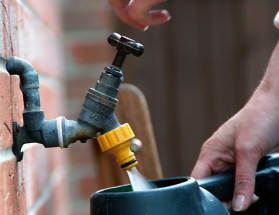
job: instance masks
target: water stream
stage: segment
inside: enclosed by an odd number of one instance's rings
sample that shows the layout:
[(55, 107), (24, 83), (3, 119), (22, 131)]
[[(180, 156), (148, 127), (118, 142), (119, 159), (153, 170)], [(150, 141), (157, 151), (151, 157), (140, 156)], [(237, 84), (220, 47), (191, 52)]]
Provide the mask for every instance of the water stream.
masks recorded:
[(151, 189), (155, 189), (156, 187), (156, 186), (142, 176), (138, 171), (136, 167), (134, 167), (128, 170), (127, 169), (127, 173), (129, 177), (133, 190), (134, 191), (146, 191)]

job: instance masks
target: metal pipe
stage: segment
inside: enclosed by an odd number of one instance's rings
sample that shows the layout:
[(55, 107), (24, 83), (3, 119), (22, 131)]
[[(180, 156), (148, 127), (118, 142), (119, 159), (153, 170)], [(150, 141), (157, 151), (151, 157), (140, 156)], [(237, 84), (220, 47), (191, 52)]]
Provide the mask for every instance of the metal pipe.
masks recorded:
[(40, 111), (41, 109), (40, 103), (39, 88), (39, 80), (38, 75), (34, 68), (33, 68), (31, 64), (24, 60), (13, 56), (8, 59), (6, 66), (7, 71), (12, 75), (18, 75), (20, 78), (20, 87), (23, 94), (24, 104), (24, 111)]

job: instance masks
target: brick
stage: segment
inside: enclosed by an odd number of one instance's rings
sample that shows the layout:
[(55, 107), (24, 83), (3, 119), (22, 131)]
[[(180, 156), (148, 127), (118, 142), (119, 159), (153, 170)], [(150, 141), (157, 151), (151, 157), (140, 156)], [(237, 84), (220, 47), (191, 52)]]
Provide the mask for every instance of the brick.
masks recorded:
[[(21, 57), (30, 62), (39, 73), (51, 78), (42, 81), (42, 85), (40, 90), (42, 107), (46, 110), (46, 117), (54, 118), (64, 110), (63, 105), (63, 87), (58, 80), (63, 80), (63, 74), (61, 64), (61, 39), (59, 33), (60, 27), (59, 14), (53, 0), (41, 2), (28, 0), (29, 6), (25, 5), (24, 1), (16, 1), (8, 0), (2, 2), (0, 13), (0, 35), (2, 39), (0, 42), (0, 55), (5, 57), (13, 55)], [(14, 156), (11, 153), (7, 159), (1, 150), (5, 150), (12, 145), (12, 119), (23, 125), (22, 119), (23, 103), (22, 93), (19, 88), (19, 78), (16, 76), (11, 76), (3, 71), (0, 71), (0, 156), (0, 191), (1, 195), (0, 208), (0, 214), (7, 215), (22, 215), (27, 213), (27, 208), (31, 207), (37, 200), (45, 186), (49, 181), (49, 177), (56, 168), (65, 165), (66, 161), (66, 156), (61, 149), (51, 150), (46, 149), (40, 145), (31, 145), (25, 149), (25, 153), (22, 163), (17, 163)], [(51, 211), (55, 211), (55, 205), (48, 205), (47, 209), (51, 208)], [(48, 84), (56, 78), (55, 85)], [(57, 166), (54, 161), (60, 158)], [(58, 197), (64, 196), (62, 190)]]
[(0, 54), (1, 56), (5, 56), (6, 52), (5, 48), (4, 47), (4, 23), (5, 25), (4, 19), (3, 12), (5, 12), (3, 6), (0, 11), (0, 34), (3, 35), (3, 39), (0, 40)]
[(24, 148), (24, 156), (22, 161), (21, 162), (23, 166), (24, 164), (24, 180), (26, 184), (27, 208), (30, 208), (34, 203), (39, 196), (44, 187), (49, 179), (49, 159), (48, 152), (42, 145), (36, 144), (27, 144)]
[[(27, 207), (27, 208), (31, 208), (42, 194), (42, 193), (46, 186), (50, 183), (51, 175), (56, 171), (66, 165), (66, 159), (65, 159), (67, 151), (65, 150), (62, 151), (60, 148), (53, 148), (45, 149), (42, 145), (36, 144), (31, 144), (33, 145), (24, 150), (25, 155), (23, 160), (24, 170), (24, 175), (26, 183)], [(53, 198), (53, 194), (52, 196), (49, 198)]]
[(63, 175), (65, 176), (61, 178), (54, 187), (53, 189), (52, 196), (51, 200), (53, 201), (54, 211), (53, 215), (54, 214), (68, 215), (69, 202), (68, 197), (68, 188), (67, 179), (67, 175)]
[(67, 80), (67, 92), (68, 98), (76, 98), (76, 97), (84, 99), (87, 92), (89, 88), (93, 88), (95, 86), (96, 82), (99, 78), (101, 74), (101, 71), (99, 71), (99, 73), (97, 75), (93, 74), (85, 76), (73, 77), (73, 78)]
[(17, 192), (17, 180), (18, 176), (17, 173), (17, 169), (15, 157), (10, 157), (12, 156), (6, 155), (10, 158), (2, 158), (6, 156), (1, 153), (0, 172), (1, 172), (0, 179), (1, 177), (0, 190), (0, 214), (7, 215), (15, 215), (20, 214), (19, 212), (20, 210), (19, 205), (17, 199), (18, 199)]
[(67, 174), (66, 176), (67, 171), (63, 171), (60, 167), (50, 174), (50, 178), (51, 178), (39, 197), (38, 197), (36, 203), (35, 201), (33, 208), (29, 210), (31, 211), (35, 214), (44, 215), (54, 214), (65, 215), (69, 215), (68, 210), (69, 206), (68, 195), (67, 188), (68, 190), (67, 179)]
[(26, 3), (27, 5), (42, 21), (44, 23), (51, 29), (56, 33), (59, 34), (61, 33), (61, 28), (62, 24), (61, 23), (61, 16), (59, 8), (58, 2), (53, 0), (44, 1), (30, 0), (26, 0)]
[[(23, 163), (25, 173), (24, 177), (27, 178), (30, 183), (27, 183), (28, 189), (27, 195), (29, 197), (27, 202), (29, 207), (32, 205), (47, 182), (48, 178), (48, 173), (54, 169), (55, 165), (50, 163), (55, 162), (55, 160), (50, 159), (53, 154), (57, 154), (56, 151), (62, 152), (60, 148), (49, 150), (51, 149), (45, 149), (42, 145), (36, 144), (37, 145), (32, 144), (32, 146), (27, 148), (24, 153), (25, 153), (22, 163)], [(59, 101), (58, 97), (61, 97), (59, 93), (54, 93), (55, 89), (53, 89), (47, 85), (42, 84), (40, 89), (41, 93), (42, 107), (46, 107), (46, 117), (52, 118), (56, 118), (59, 111), (59, 105), (57, 101)], [(13, 91), (14, 105), (13, 104), (14, 109), (15, 119), (22, 120), (23, 101), (21, 92), (19, 88), (19, 81), (18, 77), (13, 76), (12, 85), (14, 89)], [(38, 172), (37, 169), (43, 169), (43, 172)], [(48, 99), (49, 103), (45, 103), (43, 102)], [(18, 108), (18, 106), (22, 106), (22, 108)], [(61, 166), (61, 160), (59, 163)], [(62, 162), (63, 165), (65, 162)]]
[[(39, 73), (41, 85), (40, 89), (41, 105), (47, 119), (53, 119), (66, 113), (63, 99), (65, 95), (63, 83), (64, 75), (62, 67), (61, 38), (61, 27), (59, 9), (54, 0), (44, 1), (29, 0), (19, 1), (5, 0), (1, 6), (0, 17), (0, 36), (4, 39), (0, 40), (0, 55), (7, 56), (16, 55), (30, 62)], [(4, 162), (0, 162), (0, 187), (1, 197), (6, 201), (0, 201), (0, 214), (22, 215), (40, 199), (45, 186), (51, 184), (51, 193), (46, 202), (39, 209), (36, 214), (50, 214), (69, 215), (65, 210), (68, 203), (67, 182), (69, 176), (64, 175), (55, 185), (50, 183), (51, 177), (57, 169), (65, 167), (68, 161), (68, 156), (73, 152), (69, 149), (75, 150), (80, 153), (73, 154), (72, 164), (76, 167), (82, 167), (80, 171), (74, 170), (75, 174), (71, 174), (78, 185), (73, 184), (69, 192), (76, 191), (76, 195), (83, 199), (89, 205), (88, 193), (93, 189), (97, 189), (97, 181), (94, 181), (94, 188), (91, 183), (95, 176), (94, 161), (91, 156), (92, 145), (77, 144), (74, 148), (60, 150), (60, 148), (46, 149), (40, 144), (31, 144), (26, 149), (22, 163), (16, 163), (14, 156)], [(12, 119), (23, 125), (22, 119), (23, 103), (22, 94), (19, 88), (19, 78), (0, 73), (0, 113), (6, 113), (0, 116), (0, 147), (9, 147), (12, 143), (12, 138), (6, 126), (2, 127), (4, 120), (10, 127)], [(67, 18), (73, 21), (71, 29), (91, 28), (105, 29), (111, 24), (111, 13), (107, 1), (97, 1), (86, 0), (81, 2), (72, 1), (80, 7), (72, 13), (67, 10)], [(81, 42), (77, 41), (75, 49), (75, 63), (84, 65), (113, 60), (108, 51), (109, 46), (103, 47), (99, 44), (90, 40)], [(81, 96), (83, 102), (86, 91), (96, 83), (89, 82)], [(81, 82), (72, 83), (76, 90), (85, 84)], [(98, 51), (91, 58), (92, 53), (97, 47)], [(86, 12), (77, 11), (85, 6)], [(1, 137), (5, 142), (5, 146), (1, 143)], [(6, 100), (2, 101), (2, 93)], [(93, 171), (88, 171), (90, 165)], [(76, 179), (76, 172), (80, 176)], [(86, 7), (91, 4), (92, 8)], [(77, 98), (81, 97), (77, 94)]]
[(4, 3), (3, 1), (1, 5), (2, 13), (3, 30), (3, 45), (4, 51), (3, 55), (6, 56), (10, 52), (9, 43), (10, 37), (8, 36), (10, 32), (9, 31), (9, 26), (8, 7), (6, 0)]
[(98, 78), (99, 78), (101, 71), (99, 71), (97, 75), (94, 73), (86, 75), (76, 76), (72, 77), (71, 79), (69, 78), (66, 83), (67, 88), (66, 92), (67, 96), (67, 116), (68, 118), (76, 120), (81, 110), (83, 103), (85, 99), (85, 96), (89, 88), (94, 87)]
[(86, 165), (92, 163), (94, 163), (92, 149), (93, 151), (92, 143), (93, 145), (92, 140), (88, 140), (87, 143), (80, 143), (79, 141), (70, 145), (68, 149), (70, 154), (70, 161), (72, 166), (81, 165)]
[(48, 29), (46, 28), (44, 24), (36, 19), (23, 8), (22, 6), (18, 5), (17, 16), (17, 31), (13, 34), (16, 34), (18, 39), (18, 51), (14, 54), (28, 61), (36, 69), (38, 73), (48, 75), (54, 77), (58, 79), (63, 77), (61, 66), (61, 50), (60, 48), (61, 44), (61, 40), (58, 36)]
[(95, 192), (100, 188), (98, 178), (91, 176), (84, 176), (86, 177), (82, 177), (79, 182), (79, 187), (80, 197), (89, 200), (91, 195)]
[(67, 157), (69, 154), (69, 149), (62, 149), (58, 147), (56, 148), (49, 148), (44, 150), (47, 150), (50, 158), (49, 161), (49, 170), (50, 172), (54, 172), (57, 168), (65, 167), (66, 168), (68, 161)]
[[(61, 154), (61, 148), (49, 150), (51, 149), (45, 149), (42, 145), (38, 144), (30, 146), (30, 144), (26, 144), (28, 148), (24, 150), (25, 155), (22, 162), (24, 167), (24, 177), (29, 183), (25, 184), (28, 188), (27, 195), (28, 196), (27, 205), (29, 207), (35, 202), (48, 180), (49, 174), (55, 167), (55, 165), (51, 163), (56, 161), (51, 159), (53, 154), (58, 154), (54, 152), (59, 150)], [(41, 97), (42, 103), (49, 98), (51, 106), (49, 103), (45, 103), (46, 111), (46, 117), (52, 118), (57, 117), (59, 110), (59, 105), (57, 101), (59, 101), (60, 93), (55, 93), (55, 89), (52, 88), (45, 84), (41, 84), (41, 88), (40, 89), (41, 93)], [(15, 108), (14, 113), (17, 115), (14, 117), (21, 121), (22, 110), (23, 108), (18, 108), (19, 105), (23, 105), (22, 95), (18, 86), (19, 84), (19, 78), (14, 76), (13, 79), (12, 85), (14, 89), (13, 91), (14, 107)], [(65, 164), (65, 162), (61, 162), (61, 160), (59, 160), (58, 164)], [(42, 171), (37, 171), (38, 169), (42, 169)]]
[(18, 4), (15, 2), (17, 1), (8, 1), (8, 5), (7, 3), (5, 10), (5, 13), (9, 13), (7, 15), (6, 25), (5, 23), (5, 29), (7, 29), (6, 35), (7, 39), (6, 38), (7, 48), (7, 54), (8, 56), (12, 55), (16, 55), (18, 52), (18, 45), (17, 30), (18, 22), (17, 18)]
[(40, 88), (39, 92), (40, 92), (41, 107), (45, 114), (45, 118), (49, 120), (54, 119), (60, 116), (64, 116), (65, 114), (64, 101), (63, 96), (64, 92), (63, 88), (62, 83), (55, 81), (57, 80), (52, 79), (45, 81), (42, 79), (40, 79)]
[(52, 206), (47, 204), (43, 204), (36, 213), (36, 214), (41, 215), (46, 215), (53, 214), (52, 211)]
[(17, 199), (20, 210), (20, 215), (26, 215), (27, 211), (26, 196), (26, 183), (24, 173), (24, 165), (23, 167), (22, 163), (18, 162), (17, 165), (18, 184), (17, 190), (18, 198), (19, 199)]
[(22, 113), (24, 109), (23, 96), (19, 86), (20, 85), (20, 81), (18, 76), (12, 75), (11, 77), (10, 75), (11, 81), (11, 87), (12, 105), (12, 109), (13, 121), (15, 121), (22, 126), (23, 126)]
[(105, 9), (106, 10), (91, 11), (65, 12), (63, 16), (64, 18), (64, 26), (66, 31), (74, 31), (79, 30), (79, 31), (83, 30), (94, 29), (105, 29), (112, 25), (112, 12), (109, 11)]
[(109, 3), (105, 1), (93, 0), (84, 0), (80, 1), (67, 1), (67, 3), (63, 5), (63, 11), (82, 11), (86, 10), (93, 11), (95, 10), (96, 11), (104, 9), (111, 9), (111, 7)]
[(76, 120), (80, 112), (82, 105), (84, 101), (84, 99), (78, 98), (74, 99), (68, 99), (67, 104), (68, 104), (67, 113), (66, 115), (68, 119), (72, 119)]
[(11, 99), (10, 88), (10, 78), (8, 73), (0, 71), (0, 122), (0, 148), (4, 148), (9, 147), (12, 145), (12, 117), (11, 119), (12, 111)]
[(109, 44), (105, 43), (97, 43), (99, 44), (93, 43), (88, 43), (80, 41), (77, 41), (72, 43), (71, 47), (71, 51), (74, 61), (79, 64), (90, 64), (102, 62), (105, 62), (109, 60), (113, 59), (112, 51), (112, 47)]
[(64, 27), (66, 31), (71, 30), (82, 30), (95, 29), (93, 30), (100, 29), (110, 27), (112, 24), (112, 13), (113, 15), (112, 9), (109, 4), (105, 1), (93, 0), (94, 1), (84, 0), (82, 1), (68, 1), (64, 6), (63, 13), (64, 23)]
[(29, 144), (29, 146), (25, 147), (24, 152), (24, 157), (22, 162), (24, 166), (24, 175), (26, 183), (26, 194), (28, 198), (27, 201), (27, 208), (29, 208), (35, 203), (42, 193), (48, 183), (49, 183), (51, 175), (58, 169), (62, 169), (66, 165), (66, 161), (67, 149), (63, 150), (59, 148), (51, 148), (45, 149), (42, 145), (38, 144)]
[[(69, 185), (71, 188), (69, 191), (70, 198), (75, 201), (77, 200), (82, 201), (86, 201), (89, 197), (88, 196), (88, 192), (92, 193), (99, 189), (100, 189), (100, 182), (94, 179), (97, 175), (97, 168), (94, 166), (95, 162), (93, 163), (89, 163), (81, 165), (71, 165), (71, 167), (69, 175)], [(83, 190), (84, 190), (86, 185), (90, 190), (82, 195), (81, 196)], [(87, 182), (86, 183), (82, 188), (82, 185), (83, 182)], [(86, 180), (84, 181), (82, 182), (82, 178)], [(94, 181), (90, 181), (91, 178)]]

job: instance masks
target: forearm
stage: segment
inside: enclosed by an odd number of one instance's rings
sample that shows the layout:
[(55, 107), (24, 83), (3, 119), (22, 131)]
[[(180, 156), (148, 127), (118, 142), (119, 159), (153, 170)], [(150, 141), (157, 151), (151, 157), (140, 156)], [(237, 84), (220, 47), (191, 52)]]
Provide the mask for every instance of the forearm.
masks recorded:
[[(258, 87), (254, 93), (252, 97), (252, 98), (256, 96), (257, 97), (260, 95), (266, 95), (270, 97), (270, 99), (277, 99), (279, 102), (279, 42), (278, 42), (270, 58), (270, 60), (266, 71), (264, 76), (261, 81)], [(278, 105), (279, 107), (279, 103), (278, 101)]]

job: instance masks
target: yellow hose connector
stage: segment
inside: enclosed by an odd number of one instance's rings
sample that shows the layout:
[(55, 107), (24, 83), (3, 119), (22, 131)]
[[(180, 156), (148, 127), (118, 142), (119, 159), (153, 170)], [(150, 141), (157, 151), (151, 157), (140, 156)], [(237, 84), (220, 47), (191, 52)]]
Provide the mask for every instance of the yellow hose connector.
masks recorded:
[(117, 159), (118, 162), (123, 170), (127, 170), (137, 165), (139, 163), (138, 162), (133, 152), (131, 151), (130, 146), (130, 142), (129, 140), (136, 136), (134, 134), (128, 123), (126, 123), (102, 135), (97, 138), (99, 144), (103, 152), (110, 149), (110, 151), (116, 155)]

